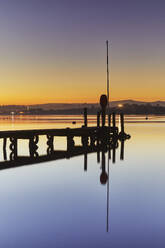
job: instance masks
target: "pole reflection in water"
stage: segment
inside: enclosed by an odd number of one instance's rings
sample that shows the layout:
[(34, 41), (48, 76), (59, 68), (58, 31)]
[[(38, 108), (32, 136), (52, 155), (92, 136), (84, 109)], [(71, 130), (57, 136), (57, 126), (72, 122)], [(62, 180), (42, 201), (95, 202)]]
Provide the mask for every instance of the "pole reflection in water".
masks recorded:
[[(102, 150), (102, 158), (101, 169), (102, 171), (100, 177), (100, 183), (103, 185), (107, 184), (107, 197), (106, 199), (107, 203), (106, 228), (107, 233), (109, 230), (109, 182), (110, 178), (109, 171), (109, 166), (111, 158), (111, 149), (109, 146), (107, 157), (107, 173), (106, 170), (106, 151), (104, 150)], [(112, 161), (114, 164), (116, 160), (116, 150), (118, 147), (119, 146), (118, 142), (119, 141), (115, 142), (114, 141), (112, 150), (113, 154)], [(125, 140), (123, 139), (121, 139), (120, 158), (120, 160), (124, 160), (124, 144)], [(99, 157), (97, 160), (99, 164), (100, 162), (100, 158), (99, 156), (97, 156), (97, 158)], [(97, 152), (97, 155), (99, 154), (100, 156), (100, 152)]]
[(109, 230), (109, 163), (111, 156), (110, 157), (111, 153), (109, 149), (108, 154), (108, 158), (107, 156), (108, 160), (107, 158), (108, 170), (108, 175), (107, 190), (107, 223), (106, 227), (107, 233)]

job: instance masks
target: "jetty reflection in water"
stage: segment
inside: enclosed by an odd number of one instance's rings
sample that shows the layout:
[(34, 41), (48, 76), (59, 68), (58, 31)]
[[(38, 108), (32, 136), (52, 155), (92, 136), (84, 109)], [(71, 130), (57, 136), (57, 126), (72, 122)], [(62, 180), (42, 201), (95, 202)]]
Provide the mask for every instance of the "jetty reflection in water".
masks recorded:
[[(108, 143), (100, 142), (97, 139), (95, 143), (89, 143), (87, 138), (85, 143), (81, 146), (74, 146), (70, 148), (65, 151), (63, 150), (59, 151), (54, 149), (53, 145), (53, 141), (50, 136), (46, 144), (48, 145), (47, 149), (47, 153), (45, 156), (44, 154), (40, 155), (37, 151), (38, 147), (37, 145), (29, 145), (29, 150), (30, 156), (18, 156), (18, 154), (15, 154), (15, 149), (13, 148), (12, 139), (10, 139), (11, 143), (8, 150), (10, 160), (7, 160), (7, 151), (4, 149), (4, 159), (6, 160), (0, 162), (0, 170), (12, 168), (21, 166), (25, 165), (29, 165), (36, 164), (49, 161), (54, 161), (62, 159), (70, 159), (77, 156), (84, 156), (84, 171), (87, 172), (88, 168), (88, 159), (87, 161), (88, 154), (95, 153), (97, 159), (97, 163), (101, 164), (100, 178), (98, 179), (102, 185), (107, 185), (107, 191), (106, 202), (107, 206), (106, 213), (106, 231), (109, 232), (109, 162), (111, 159), (114, 164), (116, 160), (116, 149), (120, 149), (120, 160), (124, 160), (124, 145), (125, 141), (128, 137), (122, 138), (120, 139), (115, 136), (112, 136)], [(35, 139), (36, 143), (39, 141)], [(106, 160), (107, 157), (107, 162)]]
[[(32, 143), (30, 139), (29, 146), (29, 155), (31, 156), (19, 156), (18, 154), (18, 150), (17, 143), (15, 147), (15, 145), (12, 138), (10, 138), (11, 143), (10, 143), (8, 152), (7, 153), (6, 146), (7, 141), (5, 138), (5, 145), (3, 143), (3, 148), (5, 147), (5, 149), (3, 149), (3, 153), (4, 160), (0, 162), (0, 170), (3, 169), (11, 168), (26, 165), (35, 164), (48, 161), (63, 159), (69, 159), (76, 156), (84, 155), (84, 170), (87, 171), (87, 155), (91, 153), (97, 153), (97, 161), (99, 164), (101, 159), (103, 172), (102, 179), (105, 174), (105, 153), (108, 152), (108, 156), (110, 160), (111, 158), (113, 163), (115, 163), (116, 159), (116, 150), (119, 146), (119, 142), (120, 144), (120, 159), (123, 160), (124, 158), (124, 143), (127, 138), (131, 138), (129, 136), (125, 138), (121, 138), (121, 139), (114, 137), (112, 137), (108, 143), (102, 143), (92, 144), (88, 145), (88, 141), (87, 139), (86, 141), (87, 143), (83, 143), (82, 147), (78, 145), (77, 146), (69, 147), (66, 151), (64, 150), (54, 150), (53, 144), (53, 140), (51, 136), (48, 137), (47, 146), (48, 144), (47, 150), (47, 154), (45, 154), (39, 155), (38, 150), (37, 152), (38, 147), (37, 142), (38, 144), (38, 138), (34, 136), (33, 138), (33, 142)], [(6, 158), (9, 157), (9, 160)]]

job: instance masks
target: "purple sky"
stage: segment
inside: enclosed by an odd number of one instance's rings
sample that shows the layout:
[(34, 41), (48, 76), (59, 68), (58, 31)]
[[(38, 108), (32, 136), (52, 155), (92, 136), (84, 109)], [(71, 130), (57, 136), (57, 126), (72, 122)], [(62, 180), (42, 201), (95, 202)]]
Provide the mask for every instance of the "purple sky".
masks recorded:
[[(150, 92), (147, 99), (163, 99), (163, 95), (159, 94), (165, 89), (164, 83), (165, 77), (164, 69), (165, 53), (164, 45), (165, 41), (165, 1), (155, 0), (134, 1), (116, 0), (112, 1), (99, 0), (101, 1), (58, 0), (0, 0), (0, 30), (1, 34), (0, 49), (1, 58), (0, 63), (2, 74), (0, 81), (1, 85), (5, 83), (3, 95), (10, 97), (8, 94), (10, 88), (15, 84), (18, 89), (20, 85), (29, 91), (34, 90), (34, 83), (41, 86), (44, 93), (45, 79), (47, 86), (47, 98), (43, 97), (43, 101), (61, 101), (56, 95), (53, 99), (51, 87), (55, 91), (59, 90), (59, 95), (65, 86), (65, 89), (72, 87), (76, 90), (73, 93), (78, 95), (78, 99), (73, 98), (71, 93), (66, 94), (61, 100), (71, 101), (84, 100), (79, 96), (78, 91), (80, 91), (94, 80), (97, 90), (92, 93), (88, 91), (88, 95), (85, 100), (92, 101), (97, 93), (100, 94), (101, 90), (105, 91), (105, 40), (108, 39), (112, 43), (110, 51), (111, 71), (111, 86), (112, 94), (111, 98), (117, 99), (122, 98), (130, 98), (145, 99), (144, 94), (140, 95), (140, 91), (139, 87), (146, 89), (159, 86), (159, 91)], [(45, 72), (45, 77), (42, 81), (39, 76), (40, 71)], [(23, 77), (16, 76), (19, 70), (22, 71)], [(13, 101), (19, 100), (14, 91)], [(82, 83), (82, 74), (87, 76)], [(28, 87), (25, 78), (29, 76)], [(133, 82), (133, 78), (138, 78), (138, 81)], [(34, 100), (26, 98), (26, 102)], [(12, 76), (6, 75), (12, 71)], [(137, 95), (133, 93), (135, 87)], [(124, 89), (124, 96), (120, 95)], [(118, 92), (118, 88), (121, 88), (121, 92)], [(102, 85), (100, 81), (102, 78)]]

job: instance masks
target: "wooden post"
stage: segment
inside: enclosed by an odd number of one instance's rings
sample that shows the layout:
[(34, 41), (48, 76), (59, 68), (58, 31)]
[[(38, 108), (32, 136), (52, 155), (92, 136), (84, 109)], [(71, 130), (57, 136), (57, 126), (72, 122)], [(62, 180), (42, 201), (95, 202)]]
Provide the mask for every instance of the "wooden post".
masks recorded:
[(84, 126), (87, 127), (87, 108), (84, 108)]
[(7, 138), (4, 138), (3, 141), (3, 150), (4, 160), (7, 160), (6, 145), (7, 143)]
[(108, 114), (108, 125), (110, 128), (111, 124), (111, 114)]
[(47, 135), (47, 146), (48, 144), (47, 152), (48, 156), (49, 155), (53, 154), (54, 148), (53, 144), (54, 138), (54, 136), (52, 135)]
[(67, 151), (71, 152), (73, 149), (75, 144), (74, 140), (74, 136), (70, 133), (70, 128), (67, 128)]
[(35, 135), (29, 138), (29, 153), (31, 158), (37, 158), (39, 155), (37, 151), (38, 147), (37, 142), (38, 144), (39, 138), (39, 136), (37, 135)]
[(90, 146), (95, 146), (95, 138), (92, 134), (90, 137)]
[(105, 111), (106, 110), (102, 109), (102, 127), (106, 126), (105, 125)]
[(112, 115), (113, 127), (114, 129), (116, 126), (116, 116), (114, 112)]
[(10, 142), (11, 142), (9, 147), (11, 151), (10, 156), (10, 160), (15, 160), (17, 157), (17, 138), (13, 137), (10, 137)]
[(124, 116), (122, 112), (120, 115), (121, 129), (121, 133), (124, 134)]
[(100, 127), (100, 112), (97, 112), (97, 127)]

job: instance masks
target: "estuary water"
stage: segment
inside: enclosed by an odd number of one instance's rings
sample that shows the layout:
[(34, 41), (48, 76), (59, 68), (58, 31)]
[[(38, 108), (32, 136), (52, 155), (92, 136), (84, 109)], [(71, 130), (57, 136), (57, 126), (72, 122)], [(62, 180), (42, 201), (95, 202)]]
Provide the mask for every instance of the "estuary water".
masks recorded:
[[(131, 247), (151, 247), (158, 248), (165, 247), (165, 199), (164, 195), (165, 189), (165, 117), (149, 117), (147, 121), (144, 116), (126, 116), (125, 131), (131, 135), (131, 139), (127, 140), (124, 145), (124, 160), (120, 160), (120, 143), (116, 153), (116, 162), (112, 164), (112, 160), (108, 160), (108, 154), (105, 153), (106, 171), (109, 163), (109, 183), (105, 185), (100, 184), (101, 164), (97, 162), (97, 153), (87, 154), (87, 170), (84, 172), (84, 156), (79, 156), (69, 159), (65, 159), (3, 170), (0, 171), (0, 247), (4, 248), (13, 247), (22, 248), (41, 247), (72, 248), (84, 247), (106, 248)], [(78, 127), (82, 125), (82, 116), (45, 116), (41, 117), (37, 116), (17, 117), (4, 116), (0, 118), (0, 130), (12, 130), (46, 128)], [(20, 141), (18, 145), (18, 153), (21, 155), (27, 155), (28, 151), (28, 143), (25, 141)], [(66, 142), (65, 138), (55, 138), (55, 146), (59, 149), (66, 149)], [(46, 152), (45, 139), (41, 137), (39, 143), (39, 153), (42, 154)], [(2, 144), (0, 140), (0, 160), (3, 161)], [(94, 125), (96, 118), (90, 117), (89, 125)], [(71, 124), (73, 120), (77, 120), (75, 125)], [(9, 142), (7, 142), (7, 149), (8, 151)]]

